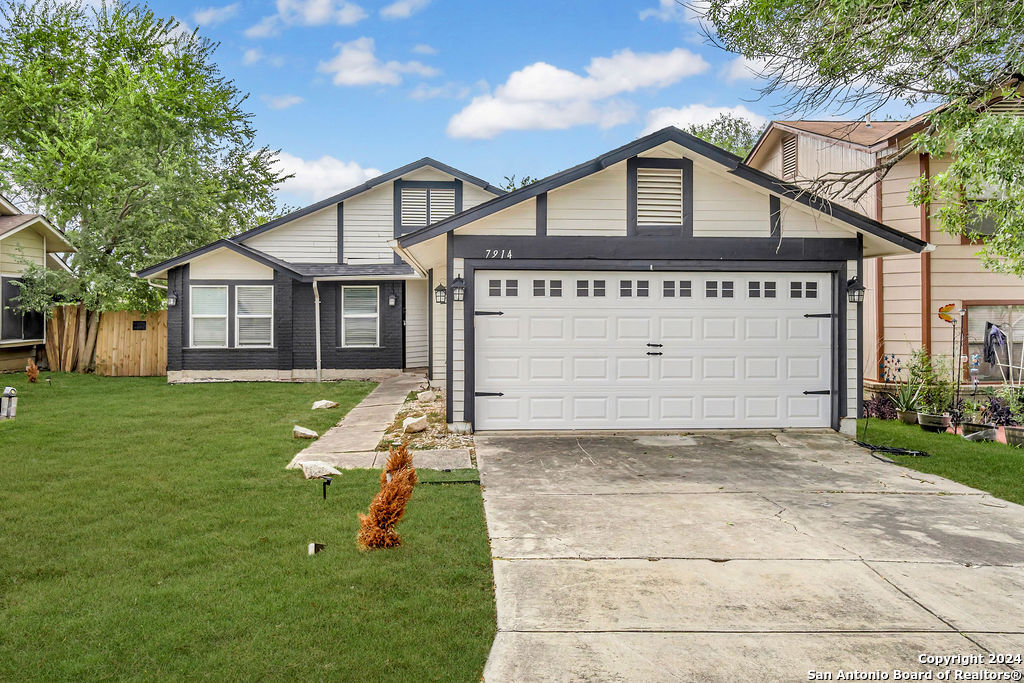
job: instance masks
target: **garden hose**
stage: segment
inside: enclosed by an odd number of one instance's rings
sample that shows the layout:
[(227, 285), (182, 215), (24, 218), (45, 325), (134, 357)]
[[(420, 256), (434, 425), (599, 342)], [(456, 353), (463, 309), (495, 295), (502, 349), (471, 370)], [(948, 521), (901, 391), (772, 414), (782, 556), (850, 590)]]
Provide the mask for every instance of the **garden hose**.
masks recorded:
[[(896, 465), (895, 461), (876, 455), (880, 453), (895, 455), (903, 455), (919, 457), (931, 457), (927, 452), (909, 449), (895, 447), (875, 445), (862, 440), (855, 440), (854, 444), (871, 451), (872, 456), (881, 461)], [(862, 438), (867, 439), (868, 425), (870, 418), (866, 416)]]

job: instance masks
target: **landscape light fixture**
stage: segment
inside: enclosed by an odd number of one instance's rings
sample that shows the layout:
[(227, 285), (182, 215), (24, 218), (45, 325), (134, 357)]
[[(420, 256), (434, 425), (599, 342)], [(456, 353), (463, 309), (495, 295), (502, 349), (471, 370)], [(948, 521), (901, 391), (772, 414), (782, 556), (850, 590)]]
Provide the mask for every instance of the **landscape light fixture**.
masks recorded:
[(452, 283), (452, 289), (453, 301), (458, 302), (464, 301), (465, 292), (466, 288), (466, 284), (461, 275), (459, 275)]
[(849, 302), (859, 304), (863, 302), (866, 288), (856, 276), (847, 282), (847, 294)]

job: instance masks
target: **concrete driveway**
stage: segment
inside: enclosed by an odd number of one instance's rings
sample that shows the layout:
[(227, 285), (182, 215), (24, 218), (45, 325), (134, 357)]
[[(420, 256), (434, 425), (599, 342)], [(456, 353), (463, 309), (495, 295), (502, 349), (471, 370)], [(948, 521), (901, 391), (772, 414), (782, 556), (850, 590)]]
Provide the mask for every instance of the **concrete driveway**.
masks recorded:
[(946, 480), (881, 462), (842, 437), (830, 433), (756, 432), (735, 434), (667, 435), (477, 435), (476, 445), (494, 564), (499, 630), (485, 670), (486, 681), (589, 680), (809, 680), (810, 671), (873, 670), (982, 669), (1009, 673), (1013, 667), (996, 664), (928, 667), (918, 656), (1024, 652), (1024, 508)]

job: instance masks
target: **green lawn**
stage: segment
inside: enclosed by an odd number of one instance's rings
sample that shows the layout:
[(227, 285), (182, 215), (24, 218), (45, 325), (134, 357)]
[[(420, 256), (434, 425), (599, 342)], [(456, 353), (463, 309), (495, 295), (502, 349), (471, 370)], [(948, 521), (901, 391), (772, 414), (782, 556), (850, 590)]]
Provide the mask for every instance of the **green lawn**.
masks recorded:
[[(495, 630), (493, 584), (480, 489), (473, 483), (418, 486), (400, 531), (406, 544), (395, 550), (364, 553), (356, 549), (357, 511), (365, 511), (378, 487), (376, 471), (352, 471), (335, 478), (323, 502), (320, 483), (282, 468), (304, 444), (289, 437), (293, 423), (324, 431), (373, 388), (369, 383), (167, 385), (162, 378), (107, 378), (54, 374), (51, 383), (27, 384), (23, 375), (0, 375), (0, 385), (16, 385), (20, 399), (17, 419), (0, 425), (0, 680), (108, 679), (210, 679), (479, 680)], [(310, 411), (311, 402), (324, 397), (340, 402), (342, 410)], [(312, 558), (305, 554), (310, 541), (327, 543), (326, 551)], [(473, 470), (449, 476), (472, 480)]]
[(938, 475), (990, 493), (1000, 498), (1024, 505), (1024, 449), (993, 442), (970, 442), (957, 435), (929, 433), (917, 426), (903, 424), (899, 422), (870, 419), (866, 438), (863, 433), (865, 420), (860, 420), (859, 437), (872, 444), (899, 447), (928, 452), (931, 457), (888, 456), (900, 464), (922, 472)]

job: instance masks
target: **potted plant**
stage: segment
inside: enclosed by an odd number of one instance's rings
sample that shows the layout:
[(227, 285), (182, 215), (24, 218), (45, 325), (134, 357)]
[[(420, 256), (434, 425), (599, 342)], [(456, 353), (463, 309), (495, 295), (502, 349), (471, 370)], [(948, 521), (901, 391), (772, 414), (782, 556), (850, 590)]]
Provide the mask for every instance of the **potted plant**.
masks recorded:
[(986, 411), (984, 405), (971, 401), (964, 401), (961, 427), (961, 434), (966, 438), (976, 434), (980, 435), (970, 440), (994, 440), (998, 427), (994, 422), (988, 422), (986, 418)]
[(950, 425), (951, 417), (947, 411), (953, 401), (953, 388), (948, 378), (949, 374), (940, 359), (933, 357), (923, 349), (918, 349), (912, 354), (908, 367), (910, 382), (920, 387), (920, 405), (918, 409), (918, 423), (928, 431), (939, 432), (946, 431)]
[(920, 391), (920, 387), (916, 387), (909, 382), (904, 383), (900, 383), (892, 397), (892, 401), (895, 406), (897, 418), (902, 422), (906, 424), (918, 424), (917, 412), (919, 407)]
[(951, 420), (951, 416), (941, 408), (933, 404), (926, 404), (921, 412), (917, 413), (918, 422), (925, 431), (936, 432), (944, 432), (948, 430)]
[(985, 420), (1003, 426), (1007, 444), (1019, 447), (1024, 447), (1024, 428), (1017, 425), (1017, 418), (1021, 416), (1024, 411), (1024, 401), (1022, 401), (1021, 390), (1010, 386), (1004, 386), (997, 391), (997, 395), (989, 398), (989, 403), (985, 410)]

